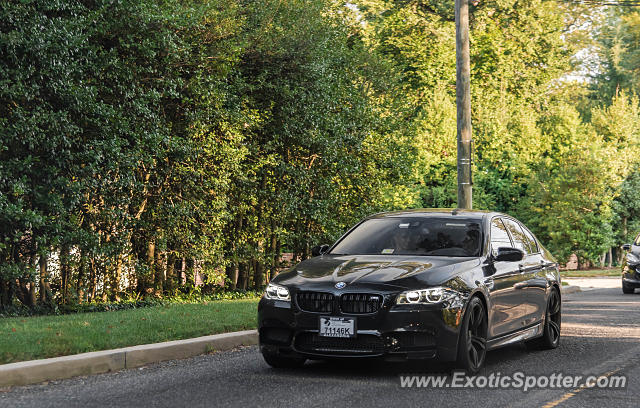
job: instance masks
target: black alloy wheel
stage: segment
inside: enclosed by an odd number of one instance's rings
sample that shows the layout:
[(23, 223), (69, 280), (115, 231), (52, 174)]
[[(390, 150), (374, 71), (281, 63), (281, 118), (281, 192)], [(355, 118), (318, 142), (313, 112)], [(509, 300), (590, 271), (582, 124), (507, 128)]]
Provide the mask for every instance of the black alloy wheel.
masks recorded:
[(561, 301), (559, 293), (557, 289), (553, 288), (549, 295), (545, 317), (543, 336), (540, 337), (527, 342), (527, 345), (540, 349), (554, 349), (558, 347), (560, 341), (561, 329)]
[(487, 341), (487, 317), (483, 303), (478, 297), (473, 297), (470, 301), (462, 324), (458, 350), (458, 366), (464, 370), (469, 374), (474, 374), (478, 372), (483, 365), (486, 357)]

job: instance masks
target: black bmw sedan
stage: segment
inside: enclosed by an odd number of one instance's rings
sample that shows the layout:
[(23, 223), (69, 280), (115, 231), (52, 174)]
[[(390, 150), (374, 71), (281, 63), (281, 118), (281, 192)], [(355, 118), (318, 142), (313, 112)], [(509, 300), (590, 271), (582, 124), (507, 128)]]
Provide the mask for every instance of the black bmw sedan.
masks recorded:
[(258, 308), (258, 318), (260, 349), (267, 363), (275, 367), (292, 367), (301, 365), (308, 359), (379, 357), (389, 360), (434, 359), (455, 363), (469, 373), (475, 373), (483, 366), (487, 350), (522, 341), (536, 348), (552, 349), (559, 345), (561, 319), (560, 278), (556, 261), (525, 226), (513, 218), (501, 213), (459, 210), (423, 209), (376, 214), (361, 221), (330, 247), (326, 245), (314, 248), (315, 256), (278, 275), (268, 286)]

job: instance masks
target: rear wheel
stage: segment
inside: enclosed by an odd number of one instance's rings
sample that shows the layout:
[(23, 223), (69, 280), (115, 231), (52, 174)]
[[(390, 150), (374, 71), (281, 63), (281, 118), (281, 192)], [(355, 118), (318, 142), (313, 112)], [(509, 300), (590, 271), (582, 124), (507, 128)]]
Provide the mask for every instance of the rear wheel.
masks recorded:
[(632, 286), (628, 284), (623, 281), (622, 284), (622, 290), (624, 294), (633, 294), (635, 291), (635, 287)]
[(462, 323), (458, 348), (457, 365), (469, 374), (474, 374), (478, 372), (484, 363), (486, 355), (487, 339), (487, 319), (485, 309), (481, 300), (477, 297), (473, 297), (470, 301)]
[(266, 351), (262, 351), (263, 358), (271, 367), (278, 368), (296, 368), (300, 367), (305, 364), (306, 359), (302, 357), (296, 357), (284, 356), (270, 352)]
[(558, 347), (560, 339), (561, 325), (561, 300), (558, 290), (554, 288), (551, 292), (548, 299), (544, 325), (543, 335), (526, 343), (528, 347), (539, 349), (554, 349)]

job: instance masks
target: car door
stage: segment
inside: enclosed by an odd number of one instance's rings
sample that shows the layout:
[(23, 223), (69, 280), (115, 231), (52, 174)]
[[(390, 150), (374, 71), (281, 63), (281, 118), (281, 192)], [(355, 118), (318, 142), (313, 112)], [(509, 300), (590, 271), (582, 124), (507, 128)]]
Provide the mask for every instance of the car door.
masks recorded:
[[(495, 271), (488, 280), (491, 284), (487, 285), (490, 289), (491, 309), (489, 319), (489, 337), (497, 337), (515, 331), (522, 327), (522, 319), (525, 311), (522, 299), (523, 293), (518, 287), (522, 279), (518, 262), (508, 262), (502, 261), (493, 263)], [(515, 247), (505, 225), (500, 217), (496, 217), (491, 220), (490, 235), (491, 250), (494, 258), (499, 247)]]
[(547, 304), (547, 290), (548, 282), (546, 274), (555, 270), (555, 264), (546, 259), (536, 239), (533, 235), (524, 225), (520, 223), (523, 231), (526, 242), (529, 246), (530, 250), (527, 259), (531, 260), (532, 270), (532, 276), (529, 277), (527, 288), (527, 301), (531, 309), (529, 314), (530, 324), (532, 324), (543, 320)]
[(538, 313), (541, 307), (540, 303), (544, 304), (546, 285), (546, 280), (544, 290), (538, 287), (538, 280), (543, 269), (542, 257), (538, 250), (537, 243), (530, 237), (526, 234), (524, 229), (519, 222), (509, 218), (505, 218), (504, 221), (510, 234), (516, 248), (523, 250), (525, 255), (522, 261), (518, 264), (520, 275), (520, 280), (516, 287), (518, 290), (520, 300), (523, 304), (523, 313), (521, 323), (522, 328), (533, 324), (539, 320)]

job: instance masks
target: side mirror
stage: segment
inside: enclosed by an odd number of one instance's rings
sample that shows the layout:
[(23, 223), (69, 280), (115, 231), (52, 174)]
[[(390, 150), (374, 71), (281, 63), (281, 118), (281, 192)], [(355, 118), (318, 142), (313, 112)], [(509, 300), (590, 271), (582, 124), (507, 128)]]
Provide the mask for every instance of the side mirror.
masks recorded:
[(313, 257), (319, 256), (323, 254), (329, 250), (330, 246), (325, 244), (323, 245), (315, 246), (311, 249), (311, 253)]
[(630, 244), (626, 243), (628, 244), (623, 244), (621, 247), (622, 250), (629, 251), (631, 250), (631, 244)]
[(508, 247), (500, 247), (497, 252), (497, 256), (495, 257), (495, 261), (502, 262), (502, 261), (507, 262), (517, 262), (523, 260), (525, 253), (521, 250), (516, 248)]

